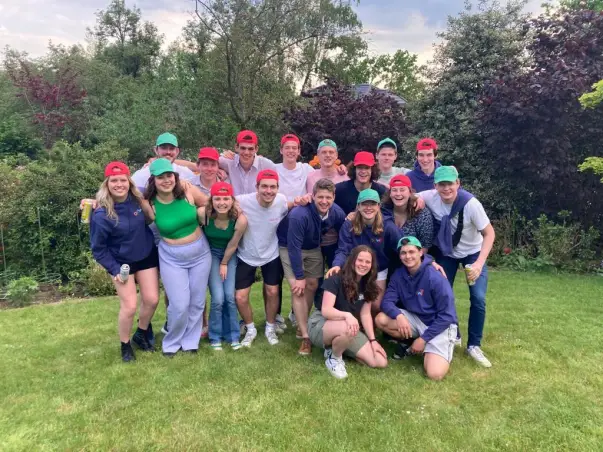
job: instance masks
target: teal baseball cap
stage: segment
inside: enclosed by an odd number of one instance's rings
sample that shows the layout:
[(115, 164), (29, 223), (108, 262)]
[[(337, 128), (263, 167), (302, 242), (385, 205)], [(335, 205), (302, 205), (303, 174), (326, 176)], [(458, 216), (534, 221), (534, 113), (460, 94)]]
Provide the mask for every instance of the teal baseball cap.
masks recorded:
[(403, 237), (398, 241), (397, 248), (400, 251), (401, 247), (408, 244), (413, 245), (419, 248), (423, 248), (420, 242), (416, 237), (412, 236), (406, 236), (404, 237)]
[(154, 176), (158, 176), (167, 172), (175, 172), (171, 162), (167, 159), (163, 158), (158, 158), (151, 163), (149, 167), (150, 173)]
[(443, 182), (456, 182), (459, 176), (457, 169), (453, 166), (440, 166), (435, 170), (434, 177), (434, 182), (435, 184)]
[(156, 142), (156, 146), (160, 146), (164, 144), (169, 144), (175, 146), (173, 147), (178, 147), (178, 141), (176, 136), (170, 133), (163, 133), (157, 138)]
[(362, 191), (361, 191), (358, 196), (357, 203), (358, 204), (368, 201), (372, 201), (378, 203), (380, 203), (380, 199), (379, 195), (377, 191), (372, 189), (366, 189)]
[(337, 146), (335, 142), (333, 140), (329, 139), (323, 139), (318, 145), (317, 149), (318, 151), (323, 147), (327, 147), (327, 146), (335, 148), (335, 150), (337, 150)]
[(391, 145), (387, 147), (393, 147), (397, 152), (397, 146), (395, 142), (390, 138), (385, 138), (380, 141), (377, 146), (377, 151), (379, 151), (381, 147), (382, 147), (385, 145)]

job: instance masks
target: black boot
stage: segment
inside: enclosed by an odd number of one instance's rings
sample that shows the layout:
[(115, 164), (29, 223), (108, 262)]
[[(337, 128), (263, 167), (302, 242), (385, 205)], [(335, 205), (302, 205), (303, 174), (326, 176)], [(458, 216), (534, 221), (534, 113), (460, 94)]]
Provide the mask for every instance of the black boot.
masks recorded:
[(131, 345), (130, 341), (126, 343), (121, 342), (121, 353), (122, 361), (124, 362), (128, 362), (135, 361), (136, 359), (134, 352)]
[(150, 344), (147, 337), (148, 333), (148, 330), (142, 330), (141, 328), (137, 328), (136, 332), (132, 338), (132, 342), (133, 342), (143, 351), (154, 351), (154, 347)]

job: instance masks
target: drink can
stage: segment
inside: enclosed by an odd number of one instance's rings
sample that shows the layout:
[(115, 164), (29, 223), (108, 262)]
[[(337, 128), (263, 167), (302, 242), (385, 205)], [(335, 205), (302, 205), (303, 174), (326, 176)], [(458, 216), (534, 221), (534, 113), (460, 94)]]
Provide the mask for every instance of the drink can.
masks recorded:
[(121, 280), (121, 281), (125, 283), (128, 279), (130, 271), (130, 266), (127, 264), (123, 264), (120, 268), (120, 272), (119, 276)]
[(464, 268), (465, 273), (467, 282), (468, 285), (471, 286), (475, 285), (476, 281), (476, 280), (471, 281), (469, 278), (469, 274), (470, 274), (472, 268), (471, 264), (467, 264)]
[(92, 202), (90, 201), (84, 201), (84, 202), (81, 214), (81, 223), (85, 224), (89, 224), (92, 211)]

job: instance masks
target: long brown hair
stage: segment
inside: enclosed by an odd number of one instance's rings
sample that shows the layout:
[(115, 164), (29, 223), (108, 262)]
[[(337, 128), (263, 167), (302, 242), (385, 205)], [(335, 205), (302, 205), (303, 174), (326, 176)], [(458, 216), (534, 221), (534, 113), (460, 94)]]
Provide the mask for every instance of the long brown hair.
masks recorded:
[[(415, 209), (415, 205), (418, 198), (414, 189), (410, 188), (411, 194), (407, 202), (406, 210), (407, 216), (407, 221), (413, 218), (417, 215), (418, 211)], [(384, 193), (382, 200), (382, 205), (389, 209), (391, 209), (393, 214), (395, 207), (391, 198), (391, 188)]]
[[(352, 227), (352, 231), (356, 236), (361, 235), (365, 227), (364, 220), (361, 214), (358, 209), (359, 203), (356, 208), (356, 213), (353, 220), (351, 221)], [(383, 217), (380, 209), (378, 209), (372, 226), (372, 232), (376, 235), (380, 235), (384, 232)]]
[[(213, 208), (213, 197), (211, 195), (205, 208), (205, 214), (206, 222), (211, 218), (215, 219), (217, 216), (217, 212)], [(236, 199), (232, 194), (231, 196), (233, 203), (228, 213), (228, 218), (235, 221), (237, 220), (239, 213), (236, 207)]]
[[(356, 178), (356, 168), (353, 161), (347, 164), (347, 173), (350, 180), (354, 181)], [(376, 182), (380, 178), (381, 172), (377, 164), (376, 164), (371, 167), (371, 181), (375, 181)]]
[[(145, 191), (144, 198), (147, 200), (153, 200), (157, 194), (157, 190), (155, 182), (155, 176), (151, 175), (149, 178), (147, 186)], [(175, 185), (172, 192), (174, 199), (185, 199), (185, 192), (183, 188), (180, 183), (179, 174), (174, 171), (175, 181)]]
[[(358, 298), (361, 283), (364, 287), (363, 293), (365, 302), (371, 302), (377, 299), (380, 293), (380, 289), (376, 282), (377, 278), (377, 258), (373, 249), (365, 245), (359, 245), (353, 249), (348, 257), (341, 273), (341, 278), (345, 295), (348, 301), (353, 302)], [(358, 255), (362, 252), (366, 252), (370, 254), (372, 259), (371, 268), (369, 272), (363, 276), (359, 283), (356, 279), (357, 275), (355, 269), (355, 265)]]

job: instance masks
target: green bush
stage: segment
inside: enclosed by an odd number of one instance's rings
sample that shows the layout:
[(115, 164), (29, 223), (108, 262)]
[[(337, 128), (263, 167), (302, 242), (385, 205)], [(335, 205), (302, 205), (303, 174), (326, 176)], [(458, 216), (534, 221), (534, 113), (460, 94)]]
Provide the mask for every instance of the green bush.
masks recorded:
[(69, 282), (61, 288), (62, 292), (68, 295), (103, 296), (115, 295), (115, 289), (111, 277), (102, 266), (95, 262), (90, 252), (86, 252), (85, 256), (87, 260), (87, 265), (80, 270), (73, 271), (69, 273)]
[(32, 303), (35, 296), (39, 289), (37, 281), (30, 277), (23, 277), (9, 282), (7, 289), (7, 297), (9, 305), (15, 307), (20, 307), (28, 305)]

